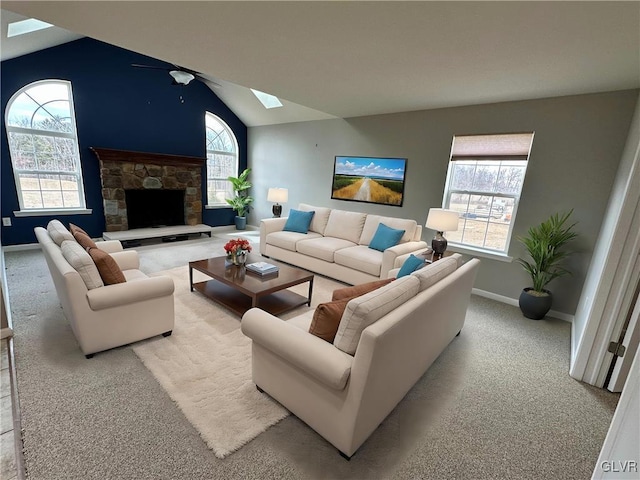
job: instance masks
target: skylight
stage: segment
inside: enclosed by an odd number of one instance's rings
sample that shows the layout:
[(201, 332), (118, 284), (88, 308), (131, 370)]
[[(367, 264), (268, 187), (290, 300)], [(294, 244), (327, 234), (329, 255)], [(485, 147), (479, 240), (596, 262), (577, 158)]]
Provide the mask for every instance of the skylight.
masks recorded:
[(48, 28), (54, 25), (35, 19), (31, 18), (28, 19), (11, 23), (8, 26), (7, 37), (12, 37), (33, 32), (39, 30)]
[(264, 107), (268, 109), (282, 107), (283, 105), (279, 99), (275, 96), (256, 90), (252, 89), (251, 90), (254, 94), (263, 105)]

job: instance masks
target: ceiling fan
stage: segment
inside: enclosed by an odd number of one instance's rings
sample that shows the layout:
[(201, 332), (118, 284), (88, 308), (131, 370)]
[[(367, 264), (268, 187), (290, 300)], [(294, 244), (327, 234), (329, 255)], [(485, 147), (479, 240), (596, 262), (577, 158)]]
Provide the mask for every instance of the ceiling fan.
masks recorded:
[(138, 64), (130, 64), (134, 67), (161, 70), (167, 71), (173, 79), (172, 82), (173, 85), (188, 85), (191, 81), (195, 79), (212, 86), (216, 88), (221, 88), (221, 85), (210, 79), (205, 76), (202, 73), (172, 64), (173, 67), (167, 67)]

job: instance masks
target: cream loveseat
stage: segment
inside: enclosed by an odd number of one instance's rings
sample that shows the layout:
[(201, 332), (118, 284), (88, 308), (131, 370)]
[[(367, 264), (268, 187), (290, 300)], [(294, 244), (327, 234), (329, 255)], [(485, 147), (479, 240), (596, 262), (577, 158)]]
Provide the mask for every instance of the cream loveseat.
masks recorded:
[(284, 321), (258, 308), (251, 309), (243, 316), (241, 326), (243, 333), (252, 339), (252, 378), (258, 389), (270, 395), (337, 448), (345, 458), (350, 458), (421, 377), (432, 363), (463, 328), (467, 308), (479, 261), (475, 258), (459, 266), (460, 256), (456, 254), (421, 269), (362, 296), (349, 300), (341, 319), (333, 344), (309, 333), (314, 311), (309, 311), (288, 321)]
[[(421, 240), (422, 227), (414, 220), (397, 218), (311, 206), (306, 204), (300, 204), (298, 210), (315, 212), (307, 233), (283, 231), (287, 218), (272, 218), (262, 220), (260, 224), (260, 253), (264, 256), (273, 258), (353, 285), (372, 281), (387, 277), (389, 270), (399, 266), (395, 264), (396, 258), (402, 255), (425, 250), (428, 244)], [(383, 252), (368, 247), (380, 223), (392, 228), (405, 231), (399, 243)]]
[(139, 270), (139, 259), (136, 251), (124, 251), (119, 241), (96, 242), (96, 246), (101, 250), (110, 254), (124, 274), (125, 283), (104, 285), (97, 269), (90, 256), (76, 241), (69, 231), (58, 220), (52, 220), (47, 228), (35, 227), (35, 234), (43, 252), (55, 286), (60, 303), (83, 353), (90, 359), (94, 353), (162, 334), (166, 336), (171, 334), (174, 324), (174, 284), (170, 277), (149, 277)]

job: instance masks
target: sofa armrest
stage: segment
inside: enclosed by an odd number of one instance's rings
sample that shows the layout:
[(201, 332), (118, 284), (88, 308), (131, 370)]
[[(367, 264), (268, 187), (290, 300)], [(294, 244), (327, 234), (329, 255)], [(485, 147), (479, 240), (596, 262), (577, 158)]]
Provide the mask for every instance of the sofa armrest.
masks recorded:
[(160, 276), (156, 277), (151, 277), (118, 284), (108, 285), (87, 291), (87, 298), (91, 309), (95, 311), (136, 303), (143, 301), (172, 295), (174, 291), (174, 285), (173, 280), (169, 277)]
[(260, 223), (260, 253), (265, 255), (266, 247), (266, 236), (270, 233), (280, 231), (282, 231), (287, 220), (287, 217), (280, 217), (274, 218), (262, 219)]
[(124, 249), (120, 241), (116, 240), (110, 240), (106, 241), (102, 241), (96, 242), (96, 246), (100, 249), (108, 253), (118, 252), (119, 251), (123, 251)]
[(139, 257), (137, 252), (133, 250), (127, 250), (125, 251), (114, 252), (110, 254), (112, 258), (116, 261), (121, 270), (126, 270), (139, 269)]
[(410, 241), (408, 242), (402, 243), (389, 248), (384, 251), (381, 269), (380, 278), (387, 278), (388, 273), (391, 269), (402, 266), (396, 264), (396, 258), (405, 255), (408, 257), (409, 254), (424, 251), (428, 246), (426, 242), (422, 241)]
[(243, 333), (255, 342), (331, 388), (338, 390), (343, 390), (350, 375), (353, 357), (343, 352), (331, 344), (258, 308), (252, 308), (246, 312), (242, 318), (241, 327)]

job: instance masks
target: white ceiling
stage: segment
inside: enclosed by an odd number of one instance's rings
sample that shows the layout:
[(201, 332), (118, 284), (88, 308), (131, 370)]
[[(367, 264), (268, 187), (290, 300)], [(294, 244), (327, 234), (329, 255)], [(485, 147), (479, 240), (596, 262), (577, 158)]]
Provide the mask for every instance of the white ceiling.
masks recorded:
[[(196, 2), (162, 1), (112, 2), (2, 1), (2, 8), (51, 23), (67, 30), (196, 70), (215, 78), (223, 87), (214, 91), (249, 126), (323, 118), (357, 116), (627, 89), (640, 87), (640, 2), (446, 2), (256, 1)], [(284, 100), (285, 108), (264, 110), (245, 87), (266, 91)]]

